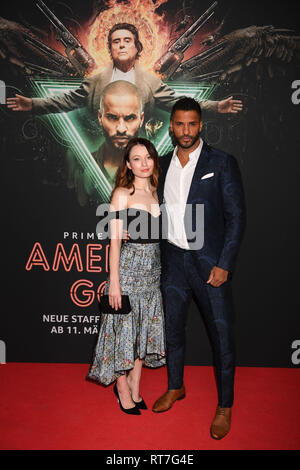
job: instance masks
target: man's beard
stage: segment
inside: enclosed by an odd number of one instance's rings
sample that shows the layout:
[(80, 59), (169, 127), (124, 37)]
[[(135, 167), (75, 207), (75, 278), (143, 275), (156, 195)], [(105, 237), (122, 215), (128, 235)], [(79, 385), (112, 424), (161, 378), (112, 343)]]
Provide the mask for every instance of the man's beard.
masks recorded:
[[(127, 134), (125, 137), (123, 134), (116, 134), (112, 136), (109, 135), (107, 131), (103, 128), (102, 127), (104, 137), (105, 139), (105, 144), (107, 145), (115, 151), (119, 152), (123, 152), (127, 145), (130, 139), (131, 139), (138, 136), (138, 134), (139, 128), (134, 135), (130, 135)], [(117, 140), (118, 137), (122, 137), (125, 139), (120, 141)]]
[(122, 71), (126, 71), (131, 69), (135, 62), (135, 59), (130, 58), (126, 60), (121, 60), (115, 59), (114, 62), (115, 67)]
[(198, 135), (193, 138), (192, 136), (185, 136), (183, 137), (188, 137), (192, 139), (190, 143), (186, 144), (184, 144), (177, 138), (176, 137), (172, 131), (169, 132), (173, 145), (176, 146), (180, 147), (184, 149), (188, 149), (194, 146), (194, 145), (199, 138), (200, 137), (200, 133), (199, 131)]

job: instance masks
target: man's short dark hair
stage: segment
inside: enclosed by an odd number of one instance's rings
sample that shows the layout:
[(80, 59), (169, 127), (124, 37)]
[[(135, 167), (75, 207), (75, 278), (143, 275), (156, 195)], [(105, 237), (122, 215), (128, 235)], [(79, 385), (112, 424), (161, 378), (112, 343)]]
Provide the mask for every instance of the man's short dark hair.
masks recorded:
[(174, 104), (174, 105), (171, 112), (171, 120), (172, 120), (174, 113), (178, 110), (186, 111), (190, 111), (192, 110), (197, 112), (201, 120), (201, 111), (200, 104), (194, 99), (189, 97), (185, 97), (180, 99)]
[(143, 49), (143, 46), (139, 39), (139, 36), (137, 28), (132, 24), (126, 23), (116, 23), (110, 30), (108, 36), (108, 47), (110, 51), (111, 49), (111, 37), (114, 32), (118, 30), (127, 30), (131, 32), (133, 34), (134, 38), (135, 45), (138, 52), (136, 58), (137, 59), (138, 59)]

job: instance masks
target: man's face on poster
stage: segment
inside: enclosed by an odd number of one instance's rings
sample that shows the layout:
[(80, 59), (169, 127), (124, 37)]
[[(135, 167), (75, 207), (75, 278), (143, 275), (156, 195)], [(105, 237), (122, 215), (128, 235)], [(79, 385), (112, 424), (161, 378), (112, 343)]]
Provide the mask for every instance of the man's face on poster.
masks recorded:
[(117, 30), (112, 34), (111, 39), (111, 48), (110, 50), (113, 61), (116, 65), (121, 64), (127, 64), (125, 63), (131, 64), (135, 61), (138, 51), (135, 44), (135, 39), (133, 34), (128, 30)]
[(136, 95), (130, 94), (123, 94), (123, 95), (107, 93), (104, 97), (102, 113), (99, 109), (99, 122), (102, 127), (106, 143), (121, 151), (125, 148), (130, 139), (138, 135), (139, 130), (143, 123), (144, 113), (140, 111), (140, 101)]

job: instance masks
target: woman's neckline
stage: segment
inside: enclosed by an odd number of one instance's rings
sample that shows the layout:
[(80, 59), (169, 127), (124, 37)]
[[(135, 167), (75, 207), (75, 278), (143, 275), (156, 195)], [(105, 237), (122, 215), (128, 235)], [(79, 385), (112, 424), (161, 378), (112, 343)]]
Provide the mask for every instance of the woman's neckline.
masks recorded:
[[(154, 216), (152, 213), (147, 210), (132, 206), (125, 209), (122, 209), (121, 211), (133, 209), (140, 211), (142, 211), (148, 213), (151, 217), (155, 218), (159, 218), (161, 214), (161, 211), (160, 214), (158, 216)], [(118, 212), (120, 212), (119, 210)]]

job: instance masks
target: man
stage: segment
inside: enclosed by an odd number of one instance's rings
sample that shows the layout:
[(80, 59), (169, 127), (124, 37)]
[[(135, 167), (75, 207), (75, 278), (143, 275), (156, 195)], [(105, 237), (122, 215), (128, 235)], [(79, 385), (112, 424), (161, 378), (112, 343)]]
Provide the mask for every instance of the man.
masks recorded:
[[(207, 323), (212, 343), (216, 368), (218, 395), (218, 404), (216, 414), (211, 427), (211, 436), (216, 439), (220, 439), (226, 435), (230, 429), (231, 409), (233, 402), (234, 370), (233, 310), (230, 281), (244, 230), (245, 220), (244, 196), (240, 173), (234, 157), (207, 145), (200, 137), (202, 126), (200, 105), (192, 98), (185, 98), (178, 101), (173, 108), (171, 115), (170, 130), (176, 144), (175, 151), (161, 158), (160, 163), (162, 170), (159, 182), (158, 194), (160, 203), (164, 202), (168, 221), (167, 239), (162, 242), (162, 289), (166, 326), (168, 389), (153, 405), (153, 412), (164, 412), (171, 408), (175, 401), (185, 397), (185, 387), (183, 382), (185, 315), (193, 293)], [(204, 244), (198, 245), (192, 237), (187, 235), (191, 231), (190, 222), (193, 230), (200, 240), (204, 229)], [(195, 222), (195, 215), (198, 205), (204, 205), (204, 225), (201, 218)], [(193, 216), (191, 222), (187, 214), (191, 207)]]
[[(108, 36), (108, 47), (111, 55), (112, 61), (103, 71), (83, 81), (82, 85), (76, 90), (57, 96), (49, 98), (28, 98), (17, 94), (15, 98), (7, 98), (8, 107), (16, 111), (32, 111), (36, 114), (45, 114), (71, 111), (78, 108), (87, 106), (93, 116), (97, 117), (100, 96), (104, 88), (111, 82), (118, 80), (126, 80), (136, 85), (142, 98), (145, 113), (147, 118), (152, 117), (154, 108), (156, 106), (169, 112), (178, 99), (174, 91), (153, 74), (145, 71), (138, 65), (138, 59), (143, 47), (139, 39), (138, 31), (134, 25), (126, 23), (117, 23), (110, 29)], [(201, 101), (202, 111), (214, 113), (238, 113), (242, 108), (242, 101), (230, 98), (220, 101)]]
[[(126, 81), (118, 80), (107, 85), (104, 89), (100, 98), (100, 106), (98, 110), (98, 121), (103, 130), (104, 142), (93, 155), (100, 168), (105, 175), (110, 184), (113, 185), (116, 172), (123, 156), (123, 151), (130, 139), (138, 135), (139, 130), (143, 123), (144, 115), (142, 108), (142, 101), (136, 86)], [(73, 168), (74, 179), (77, 181), (76, 188), (80, 205), (85, 205), (90, 196), (93, 200), (94, 185), (86, 173), (82, 171), (73, 158), (70, 164)]]

